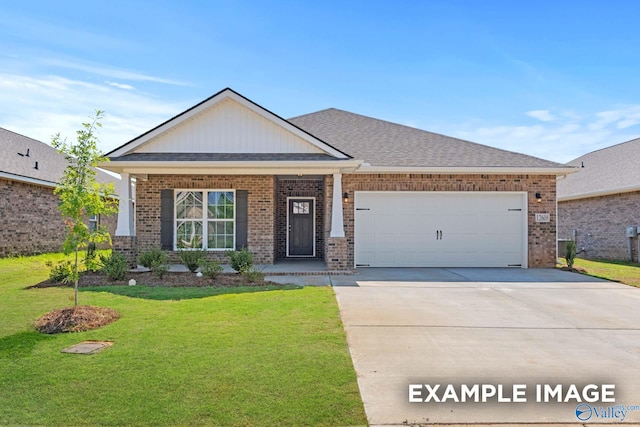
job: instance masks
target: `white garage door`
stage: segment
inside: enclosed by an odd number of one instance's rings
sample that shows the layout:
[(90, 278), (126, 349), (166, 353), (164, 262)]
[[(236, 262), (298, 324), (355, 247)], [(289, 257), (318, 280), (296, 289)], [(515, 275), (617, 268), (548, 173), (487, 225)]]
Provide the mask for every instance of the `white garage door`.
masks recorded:
[(354, 197), (355, 209), (355, 266), (388, 267), (526, 267), (526, 231), (526, 194), (507, 192), (356, 192)]

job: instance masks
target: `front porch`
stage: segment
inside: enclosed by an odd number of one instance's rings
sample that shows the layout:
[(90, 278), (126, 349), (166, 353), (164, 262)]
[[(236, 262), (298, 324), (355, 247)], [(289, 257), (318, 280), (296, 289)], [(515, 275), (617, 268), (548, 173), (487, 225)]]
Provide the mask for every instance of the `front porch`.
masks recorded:
[(148, 175), (136, 182), (135, 216), (131, 185), (131, 177), (123, 174), (122, 194), (130, 197), (121, 197), (116, 234), (113, 240), (115, 250), (125, 254), (133, 267), (138, 254), (159, 247), (168, 251), (172, 262), (178, 263), (176, 238), (182, 218), (178, 218), (176, 203), (182, 203), (181, 195), (193, 193), (196, 205), (189, 207), (190, 213), (197, 212), (199, 232), (203, 233), (200, 240), (202, 247), (208, 248), (212, 241), (206, 230), (210, 225), (207, 218), (206, 194), (224, 192), (235, 212), (228, 220), (234, 224), (233, 245), (226, 250), (208, 250), (209, 256), (224, 263), (228, 261), (225, 251), (247, 247), (253, 254), (255, 264), (266, 266), (266, 274), (277, 273), (302, 274), (331, 271), (338, 272), (349, 270), (346, 261), (346, 240), (344, 236), (342, 174), (240, 176), (236, 175), (197, 175), (193, 176), (175, 175)]

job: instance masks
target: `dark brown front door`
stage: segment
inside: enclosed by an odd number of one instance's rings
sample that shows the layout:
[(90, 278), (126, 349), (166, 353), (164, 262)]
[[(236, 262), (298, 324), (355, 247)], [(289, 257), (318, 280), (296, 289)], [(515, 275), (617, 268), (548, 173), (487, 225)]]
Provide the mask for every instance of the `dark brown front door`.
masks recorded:
[(299, 199), (289, 199), (288, 204), (288, 256), (314, 256), (314, 224), (315, 208), (313, 199)]

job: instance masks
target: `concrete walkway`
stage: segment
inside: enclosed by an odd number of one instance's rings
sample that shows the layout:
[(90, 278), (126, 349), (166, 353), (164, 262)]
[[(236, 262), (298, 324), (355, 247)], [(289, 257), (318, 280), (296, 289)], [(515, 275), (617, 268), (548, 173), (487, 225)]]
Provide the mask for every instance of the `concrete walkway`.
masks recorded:
[[(380, 426), (443, 423), (581, 423), (576, 414), (578, 403), (575, 399), (567, 403), (536, 403), (535, 387), (539, 384), (562, 385), (565, 390), (572, 384), (615, 384), (615, 403), (591, 403), (596, 408), (618, 405), (640, 405), (640, 289), (558, 270), (484, 269), (363, 269), (353, 276), (331, 277), (338, 302), (369, 423)], [(508, 391), (513, 384), (526, 384), (527, 403), (452, 403), (409, 403), (409, 384), (441, 384), (443, 390), (449, 384), (455, 386), (480, 384), (501, 385)], [(640, 410), (626, 412), (624, 424), (640, 422)], [(598, 418), (594, 414), (589, 422), (620, 423), (619, 419)]]

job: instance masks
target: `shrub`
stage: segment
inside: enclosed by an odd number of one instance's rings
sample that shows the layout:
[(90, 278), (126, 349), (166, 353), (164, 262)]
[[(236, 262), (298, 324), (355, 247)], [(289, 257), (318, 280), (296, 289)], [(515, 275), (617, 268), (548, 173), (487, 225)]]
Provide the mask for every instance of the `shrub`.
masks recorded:
[(572, 240), (570, 240), (566, 242), (565, 251), (565, 259), (569, 268), (573, 268), (574, 263), (576, 255), (576, 242)]
[(227, 252), (227, 256), (229, 256), (230, 260), (230, 265), (236, 272), (243, 273), (249, 270), (253, 267), (253, 257), (251, 253), (247, 248), (243, 248), (242, 250), (238, 251), (231, 251)]
[(86, 270), (94, 272), (99, 271), (101, 267), (100, 263), (97, 256), (97, 248), (95, 242), (90, 242), (87, 247), (86, 253), (84, 261), (85, 266)]
[(151, 264), (150, 268), (152, 272), (153, 272), (161, 279), (163, 278), (164, 274), (166, 274), (169, 270), (169, 266), (167, 262), (166, 261), (166, 255), (164, 260), (154, 260)]
[(213, 260), (214, 261), (204, 258), (200, 262), (201, 271), (206, 278), (215, 279), (223, 270), (223, 268), (219, 261)]
[(100, 254), (100, 261), (102, 264), (101, 272), (106, 275), (109, 279), (114, 280), (124, 280), (129, 269), (128, 263), (126, 259), (123, 254), (117, 252), (113, 252), (109, 255)]
[(206, 257), (206, 251), (202, 249), (195, 249), (193, 250), (179, 250), (178, 254), (181, 261), (192, 273), (196, 271), (199, 266), (201, 260)]
[(142, 253), (138, 258), (138, 263), (143, 266), (147, 268), (152, 269), (152, 264), (155, 262), (167, 263), (167, 254), (160, 249), (152, 249)]
[(46, 262), (46, 266), (50, 269), (49, 275), (49, 279), (53, 282), (58, 283), (71, 283), (73, 280), (73, 266), (71, 261), (65, 260), (61, 261), (54, 265), (53, 262), (49, 261)]
[(245, 278), (251, 283), (262, 281), (264, 280), (265, 274), (260, 270), (254, 267), (252, 267), (246, 271), (242, 273)]

